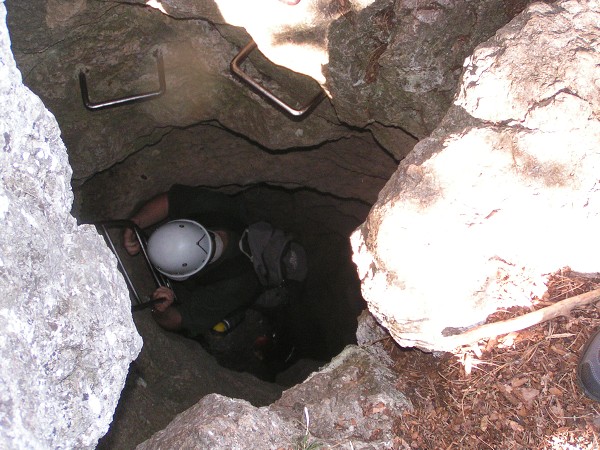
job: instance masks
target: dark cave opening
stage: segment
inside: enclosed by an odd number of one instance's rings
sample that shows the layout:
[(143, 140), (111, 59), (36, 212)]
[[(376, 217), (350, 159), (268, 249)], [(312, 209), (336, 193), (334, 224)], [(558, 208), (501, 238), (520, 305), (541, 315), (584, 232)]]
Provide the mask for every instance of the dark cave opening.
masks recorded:
[[(144, 342), (141, 352), (132, 363), (108, 432), (97, 448), (131, 448), (165, 427), (175, 416), (211, 393), (244, 399), (256, 406), (268, 405), (277, 400), (283, 390), (301, 382), (341, 352), (345, 346), (356, 343), (357, 317), (365, 308), (349, 241), (350, 234), (364, 221), (379, 192), (399, 162), (369, 132), (342, 124), (326, 101), (304, 122), (291, 121), (246, 94), (247, 90), (222, 75), (228, 68), (218, 68), (207, 77), (220, 81), (212, 91), (197, 74), (203, 72), (186, 57), (184, 71), (179, 65), (179, 47), (174, 44), (167, 73), (168, 94), (159, 100), (92, 113), (83, 107), (76, 77), (82, 65), (94, 67), (94, 76), (103, 79), (97, 70), (104, 67), (106, 77), (118, 75), (108, 86), (93, 85), (93, 93), (100, 98), (110, 97), (117, 87), (137, 92), (142, 64), (115, 66), (106, 62), (107, 48), (102, 48), (97, 61), (90, 56), (98, 46), (97, 31), (95, 27), (47, 30), (43, 8), (22, 18), (20, 5), (9, 1), (14, 13), (9, 14), (17, 63), (24, 75), (24, 81), (41, 99), (59, 123), (73, 172), (72, 185), (74, 197), (72, 215), (81, 223), (128, 218), (140, 203), (178, 183), (209, 188), (242, 198), (254, 220), (265, 220), (295, 235), (307, 251), (309, 272), (302, 299), (278, 318), (295, 355), (282, 365), (280, 353), (273, 360), (256, 349), (256, 342), (271, 330), (260, 311), (249, 308), (243, 321), (227, 335), (209, 335), (202, 343), (162, 329), (152, 320), (149, 310), (132, 312), (133, 321)], [(123, 17), (135, 16), (111, 39), (109, 48), (118, 48), (122, 38), (133, 34), (132, 42), (143, 36), (142, 49), (161, 43), (174, 25), (187, 27), (188, 21), (173, 21), (153, 11), (142, 11), (122, 5)], [(145, 296), (155, 287), (141, 258), (122, 255)], [(67, 37), (52, 44), (50, 52), (30, 52), (36, 36), (25, 29), (41, 30), (42, 44), (66, 30)], [(126, 50), (118, 59), (124, 61), (146, 59), (144, 50), (129, 58)], [(190, 79), (200, 86), (200, 97), (189, 91)], [(195, 36), (200, 32), (196, 23), (188, 35)], [(151, 30), (139, 25), (138, 20), (149, 25)], [(102, 3), (89, 4), (102, 10)], [(200, 30), (210, 37), (213, 30)], [(185, 78), (189, 68), (194, 76)], [(41, 75), (48, 66), (49, 75)]]
[[(356, 318), (365, 307), (348, 237), (366, 218), (377, 193), (396, 167), (396, 161), (383, 151), (368, 133), (327, 143), (314, 148), (299, 148), (281, 152), (269, 152), (244, 137), (214, 125), (199, 124), (181, 130), (176, 129), (106, 170), (74, 185), (73, 215), (81, 222), (90, 223), (101, 220), (127, 219), (145, 201), (177, 184), (202, 187), (239, 197), (248, 210), (249, 222), (264, 220), (295, 235), (308, 252), (309, 274), (302, 303), (291, 310), (285, 328), (292, 335), (298, 357), (327, 362), (349, 344), (356, 343)], [(240, 369), (241, 358), (234, 356), (231, 366)], [(144, 294), (149, 294), (154, 286), (149, 283)], [(139, 261), (140, 271), (147, 272), (145, 265)], [(236, 336), (228, 336), (232, 342)]]
[[(360, 291), (360, 284), (352, 256), (349, 236), (365, 219), (370, 207), (366, 202), (337, 197), (307, 188), (290, 189), (261, 183), (241, 189), (224, 188), (226, 192), (241, 199), (247, 209), (250, 220), (265, 220), (293, 234), (307, 251), (309, 272), (301, 300), (287, 309), (284, 316), (278, 318), (286, 339), (280, 348), (287, 352), (290, 344), (294, 349), (293, 357), (285, 361), (287, 354), (258, 352), (255, 344), (272, 329), (270, 318), (252, 307), (246, 310), (244, 320), (230, 332), (224, 335), (209, 332), (200, 340), (189, 339), (179, 334), (163, 330), (152, 319), (148, 309), (132, 312), (134, 322), (144, 341), (142, 351), (132, 365), (109, 431), (99, 442), (98, 449), (118, 449), (122, 439), (141, 442), (158, 429), (167, 425), (177, 413), (191, 406), (210, 391), (243, 398), (258, 406), (267, 405), (279, 398), (282, 391), (300, 383), (341, 352), (347, 345), (356, 343), (357, 318), (366, 307)], [(140, 293), (148, 295), (155, 286), (142, 255), (128, 257), (121, 244), (120, 230), (111, 230), (117, 248)], [(82, 189), (75, 189), (78, 218), (81, 222), (92, 223), (96, 220), (116, 219), (94, 209), (98, 205), (83, 184)], [(121, 187), (109, 182), (110, 189), (118, 193)], [(219, 372), (207, 358), (228, 372)], [(205, 377), (213, 378), (204, 386), (200, 380)], [(150, 412), (155, 415), (148, 421), (145, 417)], [(92, 182), (95, 188), (92, 193), (98, 194), (97, 186)], [(208, 356), (201, 356), (200, 347)], [(163, 407), (166, 400), (171, 408)], [(132, 426), (140, 429), (132, 433)]]
[[(250, 373), (265, 381), (277, 382), (280, 373), (287, 370), (298, 360), (309, 360), (324, 364), (336, 355), (347, 345), (356, 343), (356, 319), (366, 305), (360, 293), (360, 285), (351, 256), (349, 235), (366, 217), (369, 207), (365, 203), (333, 197), (307, 188), (288, 189), (264, 184), (257, 184), (229, 194), (239, 199), (245, 206), (249, 222), (264, 220), (292, 234), (305, 248), (308, 261), (308, 276), (300, 299), (281, 310), (269, 311), (250, 306), (235, 317), (240, 322), (226, 333), (209, 332), (196, 339), (223, 367), (236, 371)], [(145, 260), (141, 255), (131, 257), (122, 250), (120, 230), (111, 230), (111, 237), (128, 273), (141, 295), (150, 294), (155, 287)], [(82, 209), (79, 213), (79, 220), (92, 224), (99, 214), (94, 209), (94, 203), (85, 198), (85, 192), (76, 190)], [(284, 374), (282, 384), (289, 385), (303, 381), (304, 374), (298, 372), (294, 375)], [(147, 311), (134, 311), (132, 316), (147, 314)]]

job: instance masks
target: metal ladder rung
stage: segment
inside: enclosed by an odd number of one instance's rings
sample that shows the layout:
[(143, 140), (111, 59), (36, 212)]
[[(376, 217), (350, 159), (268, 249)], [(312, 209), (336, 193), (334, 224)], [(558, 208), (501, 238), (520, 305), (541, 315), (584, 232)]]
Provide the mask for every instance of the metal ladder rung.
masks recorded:
[(325, 97), (324, 91), (322, 90), (304, 106), (298, 109), (294, 108), (282, 100), (251, 77), (242, 70), (241, 65), (253, 50), (257, 48), (255, 41), (251, 40), (234, 58), (231, 62), (230, 67), (232, 72), (256, 91), (287, 113), (295, 117), (300, 118), (306, 115), (322, 101)]
[(166, 92), (166, 85), (163, 58), (160, 51), (156, 51), (155, 56), (157, 60), (157, 67), (159, 83), (159, 90), (157, 91), (150, 92), (123, 97), (115, 99), (98, 102), (92, 102), (89, 97), (89, 94), (85, 72), (82, 69), (79, 74), (79, 81), (82, 98), (85, 107), (89, 110), (94, 111), (144, 101), (153, 99), (158, 97)]

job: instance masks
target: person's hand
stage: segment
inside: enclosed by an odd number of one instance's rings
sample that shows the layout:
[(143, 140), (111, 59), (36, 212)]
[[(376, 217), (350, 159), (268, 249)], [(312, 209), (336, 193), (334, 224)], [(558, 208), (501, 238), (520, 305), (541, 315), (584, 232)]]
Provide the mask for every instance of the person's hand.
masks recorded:
[(163, 300), (159, 303), (155, 303), (154, 309), (159, 312), (163, 312), (169, 307), (173, 304), (175, 296), (174, 292), (168, 287), (161, 286), (154, 291), (152, 295), (152, 300)]
[(129, 255), (134, 256), (139, 253), (141, 248), (135, 233), (132, 228), (125, 228), (123, 234), (123, 245)]

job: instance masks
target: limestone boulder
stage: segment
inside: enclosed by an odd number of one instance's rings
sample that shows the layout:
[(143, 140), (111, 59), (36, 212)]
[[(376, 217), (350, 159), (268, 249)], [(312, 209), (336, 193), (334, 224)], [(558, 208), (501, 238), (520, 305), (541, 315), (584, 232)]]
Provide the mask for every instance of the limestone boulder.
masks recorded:
[(239, 449), (256, 448), (273, 449), (289, 447), (294, 441), (294, 437), (299, 437), (303, 434), (299, 426), (285, 421), (266, 407), (256, 408), (246, 401), (224, 397), (217, 394), (212, 394), (205, 397), (198, 403), (191, 408), (178, 415), (165, 429), (155, 434), (152, 438), (137, 446), (137, 450), (146, 450), (166, 448), (182, 448), (197, 449), (218, 448)]
[(128, 290), (116, 266), (116, 261), (94, 228), (90, 226), (78, 226), (70, 211), (73, 198), (70, 183), (72, 173), (56, 120), (33, 93), (24, 86), (10, 50), (10, 42), (5, 24), (6, 12), (4, 3), (0, 3), (0, 226), (0, 289), (3, 299), (0, 309), (0, 422), (0, 447), (15, 449), (48, 448), (94, 448), (99, 438), (108, 430), (130, 362), (137, 356), (142, 344), (131, 318)]
[(257, 408), (244, 401), (213, 395), (207, 396), (191, 408), (177, 416), (168, 426), (137, 447), (138, 450), (149, 450), (163, 448), (185, 448), (194, 449), (217, 448), (245, 449), (250, 448), (272, 449), (289, 448), (309, 448), (309, 446), (335, 446), (342, 449), (394, 448), (394, 424), (404, 412), (413, 409), (410, 401), (394, 387), (395, 377), (392, 371), (375, 356), (357, 346), (349, 346), (329, 364), (313, 374), (302, 384), (285, 391), (280, 399), (269, 406)]
[(302, 421), (304, 416), (309, 415), (309, 430), (316, 439), (326, 441), (331, 445), (338, 443), (348, 448), (390, 448), (394, 440), (394, 425), (404, 412), (412, 410), (412, 405), (406, 396), (395, 387), (396, 376), (389, 366), (376, 355), (363, 348), (355, 346), (348, 346), (326, 366), (311, 376), (303, 383), (283, 393), (281, 398), (270, 407), (289, 420)]
[(369, 128), (385, 147), (399, 158), (403, 157), (401, 142), (405, 133), (420, 139), (429, 135), (438, 125), (450, 106), (461, 74), (464, 59), (471, 54), (475, 46), (487, 39), (523, 9), (528, 1), (507, 2), (496, 0), (488, 0), (475, 2), (462, 0), (438, 1), (403, 1), (379, 0), (363, 8), (344, 15), (332, 23), (329, 33), (327, 79), (336, 112), (343, 122), (359, 127)]
[(420, 142), (385, 186), (365, 223), (352, 236), (354, 256), (362, 282), (362, 291), (372, 313), (400, 345), (433, 350), (451, 350), (451, 335), (481, 322), (499, 308), (531, 304), (532, 298), (544, 295), (548, 275), (566, 266), (580, 272), (599, 272), (600, 254), (592, 249), (600, 222), (600, 152), (600, 54), (597, 44), (599, 37), (600, 5), (596, 2), (564, 1), (554, 5), (534, 4), (478, 48), (467, 61), (455, 103), (434, 135)]

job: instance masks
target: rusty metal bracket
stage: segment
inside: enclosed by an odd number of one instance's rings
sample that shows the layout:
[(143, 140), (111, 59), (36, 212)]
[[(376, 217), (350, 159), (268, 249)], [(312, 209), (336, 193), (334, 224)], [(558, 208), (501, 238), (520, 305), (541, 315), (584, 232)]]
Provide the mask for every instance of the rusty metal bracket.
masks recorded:
[(79, 81), (81, 93), (84, 105), (89, 110), (94, 111), (112, 107), (116, 107), (137, 102), (150, 100), (158, 97), (166, 92), (166, 87), (163, 58), (160, 51), (156, 51), (154, 54), (157, 60), (157, 68), (159, 83), (159, 90), (151, 92), (143, 93), (100, 102), (92, 102), (89, 97), (89, 93), (87, 83), (85, 72), (82, 69), (79, 74)]
[(292, 116), (299, 118), (304, 116), (319, 104), (325, 97), (325, 92), (321, 89), (319, 93), (304, 106), (298, 109), (294, 108), (279, 98), (269, 90), (262, 86), (255, 80), (244, 72), (241, 68), (241, 64), (244, 62), (251, 52), (257, 48), (257, 46), (253, 39), (234, 57), (230, 64), (231, 71), (261, 95)]

